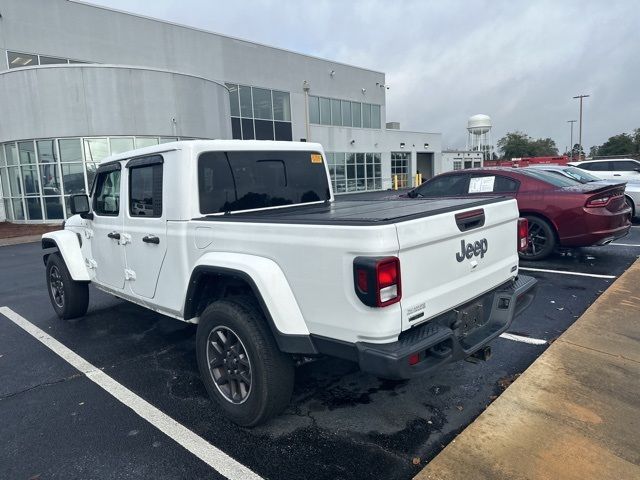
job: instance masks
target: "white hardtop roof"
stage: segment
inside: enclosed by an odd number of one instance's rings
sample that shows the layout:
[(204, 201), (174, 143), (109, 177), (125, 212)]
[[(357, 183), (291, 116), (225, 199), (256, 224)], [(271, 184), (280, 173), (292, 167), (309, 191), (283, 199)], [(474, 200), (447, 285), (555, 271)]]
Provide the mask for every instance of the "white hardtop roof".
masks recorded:
[(265, 140), (184, 140), (145, 147), (109, 156), (102, 160), (101, 164), (154, 154), (177, 150), (189, 149), (195, 152), (210, 151), (312, 151), (323, 152), (322, 144), (311, 142), (275, 141)]

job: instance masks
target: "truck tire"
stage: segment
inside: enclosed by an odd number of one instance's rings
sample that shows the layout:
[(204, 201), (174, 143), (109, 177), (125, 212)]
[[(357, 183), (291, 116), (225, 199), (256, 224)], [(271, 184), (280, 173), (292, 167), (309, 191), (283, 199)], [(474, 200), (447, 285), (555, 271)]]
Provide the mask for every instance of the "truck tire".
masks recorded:
[(46, 273), (47, 284), (50, 300), (55, 312), (62, 319), (71, 319), (83, 316), (87, 313), (89, 298), (88, 282), (78, 282), (73, 280), (61, 256), (57, 253), (53, 253), (47, 258)]
[(533, 216), (525, 216), (528, 222), (529, 228), (528, 234), (529, 238), (529, 246), (527, 250), (519, 254), (522, 260), (538, 261), (547, 257), (555, 250), (557, 242), (555, 232), (552, 226), (545, 220), (539, 217)]
[(294, 366), (291, 357), (280, 351), (261, 310), (251, 297), (232, 297), (209, 304), (200, 317), (196, 338), (196, 354), (201, 377), (209, 395), (221, 406), (227, 417), (239, 425), (246, 427), (255, 426), (282, 412), (289, 403), (293, 389), (294, 379)]

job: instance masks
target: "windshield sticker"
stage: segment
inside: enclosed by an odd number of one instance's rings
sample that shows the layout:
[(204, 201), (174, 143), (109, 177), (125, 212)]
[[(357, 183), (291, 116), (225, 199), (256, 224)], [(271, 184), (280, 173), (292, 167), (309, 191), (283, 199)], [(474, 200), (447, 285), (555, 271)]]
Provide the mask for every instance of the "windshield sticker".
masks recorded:
[(494, 188), (495, 176), (489, 176), (485, 177), (479, 177), (471, 178), (468, 193), (479, 193), (492, 192)]
[(322, 155), (320, 154), (311, 154), (311, 163), (322, 163)]

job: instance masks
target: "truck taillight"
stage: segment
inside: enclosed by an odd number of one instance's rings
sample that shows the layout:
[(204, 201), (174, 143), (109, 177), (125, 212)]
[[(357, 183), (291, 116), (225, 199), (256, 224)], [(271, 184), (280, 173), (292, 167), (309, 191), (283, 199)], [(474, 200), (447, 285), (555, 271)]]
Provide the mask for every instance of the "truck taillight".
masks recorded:
[(398, 257), (356, 257), (354, 260), (354, 281), (356, 294), (365, 305), (372, 307), (384, 307), (399, 302), (401, 298), (401, 287), (400, 264)]
[(524, 218), (518, 218), (518, 251), (521, 252), (526, 251), (528, 247), (528, 220)]

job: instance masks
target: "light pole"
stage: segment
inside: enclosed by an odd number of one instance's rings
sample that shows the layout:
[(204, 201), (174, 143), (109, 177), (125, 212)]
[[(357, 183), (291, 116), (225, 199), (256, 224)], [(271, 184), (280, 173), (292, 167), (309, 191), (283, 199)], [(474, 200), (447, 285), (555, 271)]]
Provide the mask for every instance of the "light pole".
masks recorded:
[(570, 138), (571, 156), (571, 160), (572, 162), (574, 158), (573, 153), (573, 146), (574, 148), (573, 139), (573, 127), (576, 120), (570, 120), (566, 122), (569, 123), (570, 123)]
[(580, 104), (579, 125), (579, 156), (582, 151), (582, 121), (583, 103), (583, 99), (588, 97), (591, 95), (587, 95), (581, 94), (583, 95), (579, 95), (572, 97), (575, 99), (579, 99)]

